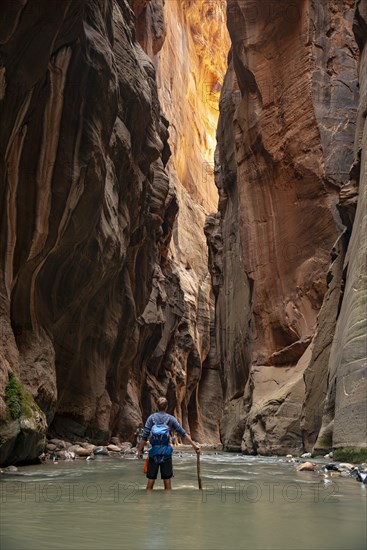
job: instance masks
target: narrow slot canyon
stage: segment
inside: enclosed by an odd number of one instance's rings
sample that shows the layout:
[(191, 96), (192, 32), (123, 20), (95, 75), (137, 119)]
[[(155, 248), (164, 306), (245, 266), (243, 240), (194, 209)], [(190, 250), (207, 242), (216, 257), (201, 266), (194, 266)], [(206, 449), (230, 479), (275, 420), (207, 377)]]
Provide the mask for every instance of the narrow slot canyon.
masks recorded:
[(258, 2), (254, 0), (63, 0), (6, 2), (0, 30), (0, 133), (1, 215), (0, 252), (0, 466), (36, 462), (50, 439), (106, 445), (112, 440), (134, 444), (136, 430), (154, 410), (159, 397), (167, 397), (168, 409), (197, 443), (247, 455), (279, 455), (332, 452), (341, 459), (366, 460), (367, 376), (366, 238), (367, 134), (367, 0), (284, 0)]

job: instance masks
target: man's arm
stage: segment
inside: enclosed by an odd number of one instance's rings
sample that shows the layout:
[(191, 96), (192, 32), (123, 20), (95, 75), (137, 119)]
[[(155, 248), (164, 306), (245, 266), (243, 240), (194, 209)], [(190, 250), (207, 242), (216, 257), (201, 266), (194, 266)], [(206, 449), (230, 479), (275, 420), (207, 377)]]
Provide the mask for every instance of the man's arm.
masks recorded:
[(187, 442), (192, 445), (193, 449), (194, 447), (195, 452), (199, 454), (200, 452), (200, 446), (196, 443), (192, 441), (188, 434), (186, 434), (183, 438), (183, 440)]
[(200, 453), (200, 447), (197, 443), (193, 442), (189, 436), (185, 431), (181, 425), (179, 423), (176, 418), (172, 416), (171, 418), (172, 424), (173, 429), (180, 435), (183, 440), (192, 445), (193, 448), (195, 449), (196, 453)]

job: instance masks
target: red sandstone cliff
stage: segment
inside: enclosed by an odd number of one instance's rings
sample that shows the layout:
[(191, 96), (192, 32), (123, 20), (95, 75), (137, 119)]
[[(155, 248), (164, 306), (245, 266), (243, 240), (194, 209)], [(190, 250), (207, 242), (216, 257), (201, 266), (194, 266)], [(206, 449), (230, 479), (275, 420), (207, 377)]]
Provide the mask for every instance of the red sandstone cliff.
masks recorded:
[[(217, 96), (227, 52), (217, 52), (218, 68), (202, 55), (211, 45), (210, 30), (224, 31), (222, 1), (218, 21), (193, 2), (164, 4), (161, 0), (142, 1), (112, 0), (68, 0), (58, 4), (43, 2), (8, 3), (0, 29), (2, 67), (1, 72), (1, 250), (0, 293), (1, 316), (0, 383), (0, 462), (31, 460), (41, 452), (46, 431), (72, 440), (85, 438), (105, 443), (112, 434), (128, 439), (151, 409), (157, 395), (166, 394), (171, 409), (196, 438), (218, 442), (221, 410), (221, 386), (217, 358), (211, 349), (213, 304), (203, 228), (207, 207), (216, 203), (212, 169), (202, 177), (203, 162), (207, 162), (214, 142), (217, 110), (212, 106), (205, 121), (185, 120), (187, 106), (204, 111), (206, 96), (195, 97), (195, 83), (186, 81), (186, 61), (190, 60), (199, 85), (212, 85)], [(175, 63), (169, 63), (178, 38), (165, 22), (167, 16), (172, 27), (178, 25), (187, 44), (185, 52), (175, 52)], [(168, 144), (168, 122), (160, 104), (169, 115), (177, 111), (176, 131), (172, 121)], [(167, 33), (167, 48), (159, 54)], [(191, 172), (185, 175), (184, 165), (191, 166)], [(157, 71), (161, 104), (158, 98)]]
[[(35, 437), (44, 432), (46, 422), (54, 432), (70, 437), (87, 437), (102, 441), (121, 428), (121, 407), (125, 400), (133, 366), (152, 344), (162, 324), (161, 312), (165, 299), (160, 263), (160, 246), (170, 229), (166, 216), (174, 200), (164, 166), (169, 158), (167, 123), (162, 115), (156, 91), (154, 65), (134, 39), (134, 16), (127, 2), (103, 2), (90, 0), (77, 2), (9, 4), (2, 30), (2, 86), (1, 173), (2, 177), (1, 280), (2, 347), (1, 352), (1, 395), (3, 399), (9, 371), (13, 371), (37, 404), (37, 418), (28, 419), (29, 426), (23, 426), (25, 411), (17, 418), (9, 419), (9, 409), (2, 400), (2, 459), (17, 461), (34, 458), (39, 448), (26, 449), (20, 444), (30, 430)], [(143, 322), (147, 303), (153, 304), (155, 325)]]
[[(161, 252), (164, 259), (162, 269), (166, 282), (165, 287), (167, 295), (161, 338), (143, 364), (137, 362), (135, 367), (136, 377), (143, 382), (142, 391), (139, 384), (130, 384), (129, 394), (142, 395), (141, 404), (145, 416), (151, 410), (158, 395), (166, 395), (172, 411), (197, 440), (209, 443), (219, 442), (219, 422), (222, 410), (222, 391), (218, 360), (215, 352), (213, 299), (207, 258), (208, 252), (203, 229), (206, 215), (218, 200), (213, 177), (213, 159), (218, 111), (219, 90), (224, 76), (229, 39), (224, 22), (225, 4), (223, 0), (213, 3), (174, 0), (164, 3), (160, 0), (152, 0), (137, 11), (137, 36), (141, 45), (152, 58), (156, 69), (158, 95), (162, 109), (169, 122), (169, 142), (171, 156), (166, 167), (172, 187), (175, 191), (178, 210), (172, 229), (172, 239), (166, 240)], [(123, 417), (129, 418), (124, 410)]]
[(1, 192), (0, 277), (0, 463), (34, 459), (42, 450), (46, 431), (68, 438), (106, 442), (112, 434), (127, 438), (150, 411), (158, 394), (166, 395), (172, 410), (199, 441), (218, 441), (219, 421), (225, 447), (264, 454), (335, 448), (356, 449), (367, 446), (364, 437), (366, 361), (365, 201), (366, 197), (366, 0), (282, 1), (228, 0), (228, 25), (233, 46), (222, 93), (215, 175), (219, 194), (219, 212), (207, 217), (205, 230), (210, 243), (209, 262), (213, 285), (209, 280), (203, 228), (206, 215), (216, 202), (212, 161), (218, 97), (224, 71), (228, 41), (223, 25), (225, 0), (202, 2), (190, 0), (67, 0), (61, 3), (9, 2), (0, 25)]
[[(263, 454), (295, 452), (312, 449), (321, 426), (325, 396), (328, 392), (328, 422), (335, 418), (334, 432), (328, 446), (354, 448), (365, 447), (365, 398), (366, 355), (362, 340), (366, 332), (365, 298), (366, 286), (362, 268), (364, 247), (362, 243), (365, 166), (361, 157), (365, 119), (365, 2), (345, 1), (314, 2), (310, 0), (263, 2), (248, 0), (228, 0), (227, 16), (232, 45), (229, 67), (221, 96), (221, 113), (218, 130), (217, 183), (220, 195), (219, 213), (208, 218), (206, 228), (210, 249), (210, 262), (216, 296), (216, 329), (224, 378), (226, 407), (221, 427), (223, 444), (228, 448)], [(356, 220), (353, 224), (359, 174), (361, 179)], [(349, 232), (353, 223), (352, 236), (348, 247)], [(349, 218), (349, 229), (343, 225)], [(351, 392), (345, 391), (346, 382)]]

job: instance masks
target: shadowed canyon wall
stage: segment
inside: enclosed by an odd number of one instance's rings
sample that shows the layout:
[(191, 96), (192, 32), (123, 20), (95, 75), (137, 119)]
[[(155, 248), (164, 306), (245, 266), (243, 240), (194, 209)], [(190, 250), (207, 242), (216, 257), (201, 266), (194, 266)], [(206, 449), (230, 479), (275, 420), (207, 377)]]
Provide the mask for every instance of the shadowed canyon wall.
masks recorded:
[[(366, 165), (365, 159), (366, 117), (366, 2), (348, 0), (317, 2), (312, 0), (257, 2), (250, 0), (228, 0), (227, 17), (232, 46), (221, 98), (216, 159), (216, 182), (219, 192), (219, 213), (207, 217), (206, 230), (210, 251), (210, 264), (216, 301), (216, 334), (224, 380), (225, 411), (221, 426), (222, 440), (226, 448), (250, 453), (273, 454), (335, 448), (355, 452), (366, 447), (366, 340), (365, 205)], [(322, 425), (321, 441), (315, 444)]]
[[(203, 191), (197, 183), (202, 183), (202, 158), (207, 161), (214, 143), (215, 119), (219, 113), (212, 107), (203, 125), (185, 114), (186, 100), (205, 110), (205, 98), (196, 103), (193, 82), (184, 89), (186, 67), (181, 56), (192, 56), (192, 72), (198, 71), (198, 86), (207, 79), (219, 91), (220, 73), (213, 74), (213, 66), (204, 67), (206, 48), (212, 49), (209, 29), (217, 24), (203, 11), (177, 3), (172, 10), (170, 23), (181, 28), (180, 39), (187, 49), (175, 51), (176, 65), (168, 68), (171, 50), (157, 58), (167, 32), (162, 1), (92, 0), (55, 2), (8, 2), (0, 30), (1, 40), (1, 257), (0, 293), (1, 315), (1, 349), (0, 410), (1, 462), (19, 462), (37, 457), (43, 448), (45, 432), (74, 440), (88, 438), (95, 442), (107, 442), (112, 434), (129, 439), (150, 410), (159, 394), (167, 395), (169, 406), (196, 438), (218, 442), (221, 407), (221, 387), (216, 356), (210, 348), (213, 325), (213, 305), (203, 228), (207, 206), (216, 203), (216, 191), (209, 174)], [(167, 92), (167, 77), (175, 103), (184, 102), (177, 109), (178, 130), (168, 142), (168, 123), (158, 99), (156, 71), (159, 75), (161, 100), (169, 115), (174, 112), (162, 98)], [(184, 154), (198, 164), (189, 175), (184, 173)], [(188, 142), (184, 148), (177, 140), (184, 125)], [(176, 48), (174, 31), (168, 32), (168, 48)], [(223, 27), (223, 2), (217, 27)], [(225, 50), (218, 68), (224, 73)], [(203, 17), (202, 31), (198, 25), (198, 18)]]

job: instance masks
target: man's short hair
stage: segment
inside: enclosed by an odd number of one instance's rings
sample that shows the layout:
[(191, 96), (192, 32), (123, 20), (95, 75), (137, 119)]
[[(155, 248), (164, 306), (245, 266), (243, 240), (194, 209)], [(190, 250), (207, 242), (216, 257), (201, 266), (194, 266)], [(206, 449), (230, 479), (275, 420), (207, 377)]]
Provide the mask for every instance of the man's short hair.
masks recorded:
[(160, 397), (157, 402), (158, 410), (161, 411), (166, 410), (168, 406), (168, 402), (166, 398), (164, 397)]

